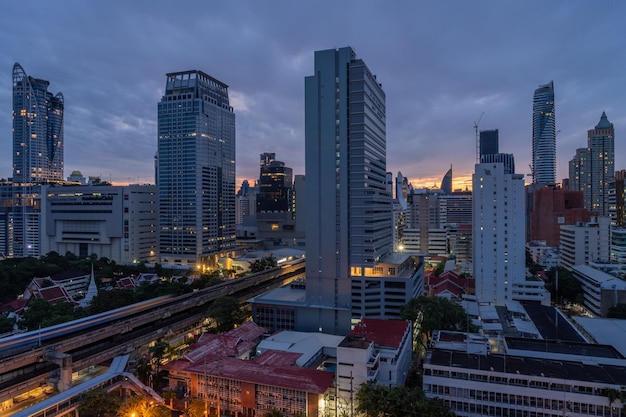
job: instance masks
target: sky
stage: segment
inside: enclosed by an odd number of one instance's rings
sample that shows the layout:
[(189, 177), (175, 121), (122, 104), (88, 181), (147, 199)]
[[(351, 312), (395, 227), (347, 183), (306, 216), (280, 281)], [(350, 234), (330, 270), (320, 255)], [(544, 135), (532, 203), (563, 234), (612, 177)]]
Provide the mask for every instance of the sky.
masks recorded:
[(470, 187), (476, 156), (476, 130), (500, 129), (500, 152), (514, 153), (517, 173), (530, 174), (533, 91), (541, 84), (554, 80), (557, 135), (557, 180), (567, 177), (567, 167), (577, 148), (586, 146), (587, 131), (595, 126), (604, 110), (616, 131), (616, 169), (626, 169), (626, 24), (626, 2), (474, 0), (406, 1), (366, 0), (356, 1), (222, 1), (100, 0), (27, 1), (0, 1), (0, 179), (12, 176), (12, 67), (18, 61), (29, 76), (49, 80), (51, 93), (63, 92), (65, 100), (65, 177), (75, 170), (116, 183), (154, 183), (154, 154), (157, 147), (157, 104), (163, 95), (167, 73), (198, 69), (229, 85), (230, 100), (236, 114), (236, 155), (237, 189), (244, 178), (252, 182), (259, 176), (259, 153), (272, 152), (297, 174), (304, 174), (304, 77), (314, 74), (314, 51), (350, 46), (377, 77), (386, 93), (387, 121), (387, 170), (395, 175), (400, 172), (416, 186), (438, 186), (444, 174), (452, 165), (456, 188)]

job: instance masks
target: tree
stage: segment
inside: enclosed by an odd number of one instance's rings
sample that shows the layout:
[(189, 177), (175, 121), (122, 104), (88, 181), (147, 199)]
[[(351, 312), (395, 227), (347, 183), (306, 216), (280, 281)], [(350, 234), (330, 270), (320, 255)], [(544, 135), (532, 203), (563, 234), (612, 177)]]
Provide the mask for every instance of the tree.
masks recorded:
[(189, 417), (203, 417), (205, 414), (206, 405), (204, 401), (200, 399), (195, 398), (191, 400), (185, 412)]
[(249, 268), (252, 273), (260, 272), (269, 269), (273, 268), (277, 266), (276, 260), (272, 256), (268, 256), (252, 262)]
[(433, 331), (438, 330), (463, 330), (476, 331), (475, 326), (468, 322), (468, 318), (466, 312), (460, 305), (453, 303), (446, 298), (440, 297), (420, 296), (409, 301), (406, 305), (401, 308), (401, 317), (406, 320), (410, 320), (414, 322), (422, 337), (421, 343), (426, 350), (427, 344), (431, 337)]
[(103, 389), (94, 389), (96, 390), (87, 391), (80, 400), (78, 409), (80, 417), (98, 417), (108, 415), (114, 415), (118, 410), (120, 403), (119, 397), (113, 396), (109, 394)]
[(232, 329), (237, 325), (241, 324), (244, 320), (245, 316), (241, 309), (239, 300), (234, 297), (226, 296), (217, 299), (212, 303), (207, 312), (207, 316), (216, 322), (216, 329), (218, 333), (221, 333)]
[(123, 417), (138, 417), (140, 416), (145, 417), (150, 415), (150, 410), (151, 406), (149, 402), (143, 397), (139, 396), (131, 396), (122, 403), (119, 408), (118, 412), (118, 416)]
[(0, 314), (0, 334), (11, 332), (14, 328), (15, 323), (15, 319), (11, 318), (10, 318), (5, 314)]
[(371, 385), (363, 384), (359, 388), (356, 394), (356, 398), (358, 405), (356, 411), (363, 414), (368, 417), (377, 417), (381, 416), (394, 417), (452, 417), (456, 415), (447, 408), (441, 401), (427, 398), (419, 388), (409, 388), (402, 386), (389, 387), (376, 384)]
[[(583, 292), (581, 283), (574, 276), (572, 272), (562, 267), (555, 267), (546, 272), (548, 279), (545, 286), (551, 294), (552, 300), (557, 303), (561, 303), (564, 301), (572, 301), (576, 300), (577, 296)], [(557, 289), (556, 276), (558, 271), (558, 291)]]

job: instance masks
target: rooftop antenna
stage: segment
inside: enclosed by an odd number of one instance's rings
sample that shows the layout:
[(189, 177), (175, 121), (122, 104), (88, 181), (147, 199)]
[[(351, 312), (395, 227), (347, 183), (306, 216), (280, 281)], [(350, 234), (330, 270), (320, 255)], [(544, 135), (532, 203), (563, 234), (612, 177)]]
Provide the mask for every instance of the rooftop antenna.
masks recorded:
[(484, 112), (483, 111), (477, 121), (474, 121), (475, 136), (476, 142), (476, 163), (480, 163), (480, 154), (479, 133), (479, 124), (484, 114)]

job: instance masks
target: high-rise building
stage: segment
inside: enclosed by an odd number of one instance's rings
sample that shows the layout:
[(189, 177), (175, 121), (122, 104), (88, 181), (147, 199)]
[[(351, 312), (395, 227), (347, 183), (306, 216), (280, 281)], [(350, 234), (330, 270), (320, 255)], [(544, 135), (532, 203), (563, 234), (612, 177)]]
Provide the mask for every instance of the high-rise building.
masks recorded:
[(542, 283), (538, 281), (527, 281), (525, 273), (525, 201), (524, 178), (522, 174), (508, 173), (503, 162), (476, 164), (472, 179), (473, 185), (473, 267), (476, 286), (475, 291), (478, 301), (502, 305), (512, 300), (550, 301)]
[(486, 130), (480, 131), (479, 136), (479, 150), (480, 156), (490, 154), (495, 154), (499, 153), (499, 132), (497, 128), (492, 130)]
[(0, 234), (0, 239), (4, 239), (0, 246), (5, 256), (12, 257), (41, 256), (39, 235), (41, 222), (41, 184), (63, 181), (63, 131), (64, 99), (61, 93), (54, 94), (48, 91), (49, 81), (28, 76), (20, 64), (15, 63), (12, 74), (13, 80), (13, 173), (12, 182), (1, 185), (8, 198), (3, 198), (1, 204), (0, 226), (5, 232)]
[(13, 70), (13, 181), (19, 183), (43, 183), (63, 180), (63, 127), (64, 101), (62, 93), (53, 94), (48, 91), (49, 81), (35, 78), (27, 75), (19, 63), (15, 63)]
[(275, 154), (262, 153), (260, 159), (261, 160), (260, 167), (259, 190), (257, 197), (257, 214), (264, 212), (293, 212), (292, 202), (293, 174), (292, 168), (285, 166), (284, 162), (275, 160)]
[(535, 90), (533, 98), (533, 114), (532, 121), (533, 125), (532, 140), (532, 175), (534, 184), (554, 184), (556, 180), (556, 134), (555, 115), (554, 92), (553, 80), (547, 84), (542, 85)]
[(250, 301), (255, 322), (272, 330), (318, 331), (345, 335), (350, 331), (351, 325), (363, 318), (400, 318), (400, 308), (423, 291), (423, 263), (421, 259), (402, 252), (393, 252), (393, 214), (390, 179), (386, 171), (386, 109), (384, 91), (363, 60), (359, 59), (350, 47), (315, 52), (315, 73), (305, 79), (306, 229), (306, 282), (304, 288), (283, 288)]
[(609, 122), (604, 111), (600, 120), (594, 129), (589, 130), (587, 148), (577, 149), (576, 154), (569, 163), (570, 177), (570, 189), (583, 191), (585, 209), (596, 212), (601, 216), (610, 216), (610, 197), (615, 198), (615, 184), (616, 184), (614, 163), (615, 159), (614, 132), (613, 124)]
[[(305, 79), (305, 135), (307, 198), (307, 220), (306, 231), (307, 271), (306, 298), (309, 303), (325, 307), (318, 310), (319, 327), (341, 332), (350, 326), (350, 308), (352, 304), (352, 316), (391, 317), (400, 306), (395, 304), (411, 298), (417, 287), (415, 268), (408, 268), (409, 256), (392, 260), (392, 197), (387, 188), (386, 169), (386, 108), (384, 91), (363, 60), (359, 59), (350, 47), (315, 52), (315, 74)], [(397, 290), (398, 296), (384, 298), (384, 279), (399, 281), (389, 285)], [(364, 294), (366, 287), (370, 292), (374, 285), (381, 290), (375, 307)]]
[(615, 215), (616, 227), (621, 228), (626, 228), (626, 186), (625, 188), (626, 170), (621, 170), (615, 171)]
[(159, 256), (162, 263), (196, 266), (205, 265), (216, 266), (217, 256), (233, 248), (235, 244), (235, 115), (229, 101), (227, 85), (201, 71), (193, 70), (167, 74), (165, 93), (158, 105), (158, 151), (157, 166), (159, 213)]

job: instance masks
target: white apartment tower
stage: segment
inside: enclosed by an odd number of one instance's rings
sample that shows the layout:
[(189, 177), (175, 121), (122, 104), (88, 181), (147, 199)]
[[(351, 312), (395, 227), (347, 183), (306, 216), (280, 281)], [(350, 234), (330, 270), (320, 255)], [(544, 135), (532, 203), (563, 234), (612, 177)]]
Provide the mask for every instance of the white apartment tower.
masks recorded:
[(513, 283), (525, 280), (525, 199), (523, 174), (505, 174), (505, 165), (501, 163), (482, 163), (476, 164), (473, 176), (473, 258), (474, 276), (476, 280), (476, 295), (479, 301), (484, 301), (502, 305), (513, 298)]

